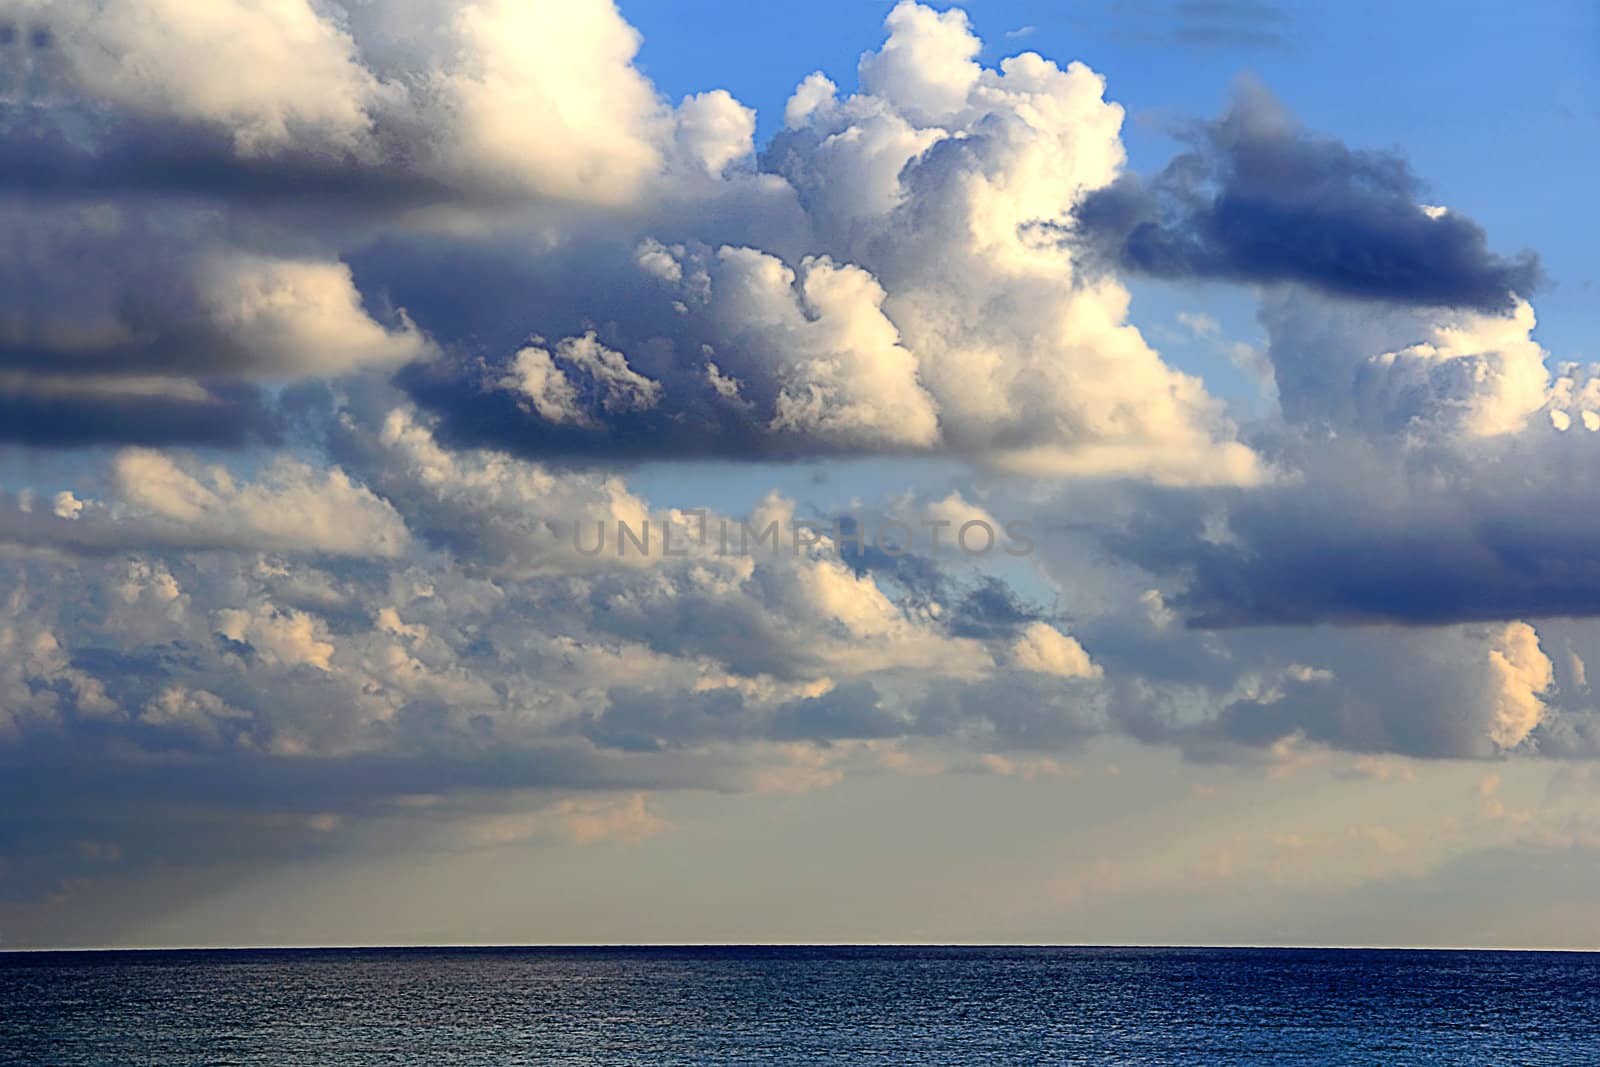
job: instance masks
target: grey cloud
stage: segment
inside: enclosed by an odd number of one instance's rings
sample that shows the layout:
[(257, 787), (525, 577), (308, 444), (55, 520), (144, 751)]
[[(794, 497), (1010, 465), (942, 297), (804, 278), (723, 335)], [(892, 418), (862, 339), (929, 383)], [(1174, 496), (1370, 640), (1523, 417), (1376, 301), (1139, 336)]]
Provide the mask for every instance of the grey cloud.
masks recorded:
[(925, 695), (915, 708), (916, 732), (925, 737), (959, 736), (969, 739), (969, 743), (993, 750), (1069, 751), (1115, 728), (1108, 717), (1105, 697), (1093, 684), (1019, 672), (991, 678), (943, 685)]
[(870, 682), (851, 682), (823, 694), (765, 706), (747, 701), (737, 690), (726, 689), (698, 692), (665, 692), (635, 689), (616, 689), (607, 694), (607, 707), (583, 727), (583, 735), (603, 747), (646, 752), (712, 743), (765, 740), (828, 743), (836, 740), (890, 738), (914, 732), (911, 724), (885, 707), (882, 696)]
[[(1106, 542), (1118, 555), (1184, 583), (1174, 602), (1194, 627), (1211, 627), (1389, 622), (1417, 625), (1524, 618), (1600, 615), (1600, 567), (1591, 516), (1597, 503), (1584, 480), (1563, 475), (1555, 462), (1590, 468), (1589, 442), (1544, 430), (1534, 442), (1485, 444), (1463, 457), (1415, 452), (1399, 457), (1352, 442), (1320, 442), (1302, 484), (1205, 500), (1174, 495), (1152, 495), (1147, 509), (1123, 528), (1106, 532)], [(1212, 530), (1212, 517), (1226, 515), (1226, 536)]]
[(0, 385), (0, 441), (51, 448), (79, 448), (110, 444), (157, 445), (213, 445), (239, 447), (253, 444), (272, 445), (282, 440), (282, 423), (268, 392), (257, 387), (234, 382), (209, 385), (203, 398), (88, 391), (43, 392)]
[(1511, 260), (1490, 252), (1482, 227), (1457, 213), (1429, 214), (1421, 200), (1423, 186), (1402, 157), (1391, 153), (1351, 149), (1339, 141), (1307, 134), (1262, 87), (1247, 82), (1224, 117), (1196, 125), (1188, 135), (1192, 147), (1147, 181), (1131, 175), (1088, 195), (1076, 210), (1071, 240), (1118, 268), (1164, 278), (1299, 283), (1341, 296), (1411, 305), (1507, 310), (1514, 294), (1528, 296), (1541, 279), (1537, 259), (1529, 252)]

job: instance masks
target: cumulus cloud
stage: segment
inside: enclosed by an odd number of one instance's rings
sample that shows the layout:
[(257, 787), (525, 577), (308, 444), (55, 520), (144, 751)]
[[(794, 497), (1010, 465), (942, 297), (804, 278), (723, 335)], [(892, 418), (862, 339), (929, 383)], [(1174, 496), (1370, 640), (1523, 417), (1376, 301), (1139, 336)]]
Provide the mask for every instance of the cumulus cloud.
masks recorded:
[(1067, 678), (1098, 677), (1103, 673), (1092, 661), (1078, 642), (1046, 623), (1036, 622), (1026, 626), (1011, 650), (1011, 661), (1018, 668)]
[[(609, 2), (414, 4), (401, 20), (387, 3), (340, 9), (290, 0), (264, 8), (228, 0), (200, 14), (173, 0), (136, 15), (124, 2), (91, 19), (87, 3), (51, 7), (49, 43), (31, 61), (51, 76), (10, 118), (1, 140), (26, 173), (10, 191), (29, 258), (0, 353), (0, 395), (72, 397), (82, 416), (134, 407), (152, 442), (162, 399), (135, 382), (164, 381), (199, 410), (171, 430), (174, 441), (224, 435), (232, 419), (199, 417), (232, 385), (416, 365), (404, 376), (415, 397), (447, 418), (446, 437), (536, 454), (770, 455), (947, 452), (1014, 469), (1228, 484), (1260, 480), (1261, 466), (1199, 380), (1170, 369), (1127, 321), (1127, 294), (1112, 280), (1084, 280), (1072, 253), (1041, 234), (1118, 175), (1121, 113), (1094, 72), (1026, 53), (985, 69), (967, 16), (902, 2), (887, 17), (888, 41), (860, 61), (860, 92), (842, 100), (827, 77), (808, 77), (786, 111), (790, 126), (757, 156), (752, 112), (723, 90), (692, 95), (671, 107), (633, 63), (639, 37)], [(470, 318), (438, 265), (452, 261), (485, 299), (521, 272), (569, 279)]]
[(1344, 648), (1325, 649), (1322, 654), (1341, 661), (1361, 648), (1370, 658), (1368, 672), (1287, 672), (1272, 684), (1255, 683), (1219, 713), (1214, 727), (1195, 731), (1233, 742), (1265, 747), (1295, 738), (1366, 752), (1398, 752), (1413, 756), (1488, 757), (1524, 745), (1552, 712), (1546, 702), (1553, 683), (1552, 666), (1533, 627), (1521, 621), (1490, 627), (1468, 626), (1433, 632), (1372, 633), (1359, 635)]
[[(640, 191), (669, 163), (680, 126), (685, 156), (699, 166), (723, 165), (739, 154), (741, 118), (714, 94), (690, 99), (675, 127), (674, 114), (632, 62), (640, 39), (608, 0), (571, 4), (478, 0), (472, 3), (324, 5), (292, 0), (263, 5), (234, 0), (199, 6), (185, 1), (27, 4), (36, 39), (25, 103), (41, 109), (24, 132), (53, 150), (34, 170), (55, 166), (92, 183), (161, 184), (217, 192), (264, 175), (318, 177), (316, 186), (385, 189), (424, 203), (446, 197), (532, 195), (589, 203), (619, 204)], [(89, 140), (50, 137), (86, 115), (102, 120)], [(123, 174), (95, 165), (95, 154), (132, 156)], [(133, 125), (153, 143), (137, 146), (118, 136)], [(186, 160), (172, 148), (184, 144), (204, 151)]]
[(1496, 436), (1520, 431), (1535, 413), (1552, 404), (1552, 382), (1545, 351), (1531, 336), (1536, 321), (1531, 305), (1520, 300), (1506, 314), (1374, 307), (1322, 298), (1302, 288), (1285, 288), (1264, 296), (1259, 317), (1268, 334), (1267, 356), (1273, 369), (1283, 414), (1288, 421), (1310, 427), (1383, 434)]
[[(509, 374), (498, 383), (520, 394), (536, 416), (550, 422), (594, 426), (589, 407), (605, 412), (647, 411), (658, 403), (661, 390), (660, 384), (637, 373), (629, 365), (624, 355), (599, 343), (592, 331), (580, 337), (562, 339), (554, 353), (533, 345), (518, 351)], [(585, 395), (580, 398), (579, 388), (568, 374), (568, 369), (579, 377)], [(557, 367), (557, 359), (567, 370)]]
[(1151, 494), (1123, 521), (1105, 529), (1104, 539), (1119, 555), (1179, 580), (1172, 605), (1200, 626), (1390, 621), (1426, 624), (1596, 614), (1600, 604), (1589, 560), (1595, 546), (1585, 516), (1595, 503), (1587, 487), (1597, 459), (1588, 425), (1600, 426), (1590, 366), (1555, 362), (1534, 337), (1534, 310), (1523, 300), (1504, 313), (1363, 303), (1326, 296), (1301, 286), (1283, 286), (1263, 294), (1259, 315), (1281, 406), (1282, 424), (1262, 428), (1252, 442), (1287, 475), (1274, 487), (1244, 494)]
[(1087, 196), (1075, 213), (1073, 239), (1121, 268), (1165, 278), (1302, 283), (1337, 295), (1409, 304), (1505, 311), (1517, 296), (1529, 296), (1541, 274), (1531, 253), (1510, 260), (1489, 251), (1483, 229), (1467, 218), (1420, 202), (1420, 183), (1403, 159), (1390, 153), (1353, 150), (1336, 140), (1309, 135), (1258, 83), (1245, 82), (1226, 115), (1187, 132), (1193, 146), (1147, 182), (1130, 176)]
[(2, 268), (10, 282), (0, 300), (0, 404), (21, 413), (5, 423), (7, 436), (46, 445), (112, 441), (155, 443), (213, 440), (232, 444), (269, 435), (276, 419), (255, 384), (387, 368), (431, 357), (433, 345), (401, 312), (369, 311), (347, 265), (330, 256), (259, 252), (237, 246), (210, 217), (185, 211), (99, 204), (29, 209), (0, 205), (0, 225), (15, 238), (18, 254)]
[(371, 131), (370, 108), (378, 103), (386, 87), (360, 63), (353, 39), (313, 4), (300, 0), (260, 5), (229, 0), (201, 7), (185, 0), (114, 0), (101, 4), (72, 3), (38, 6), (29, 14), (49, 37), (39, 51), (61, 50), (51, 61), (58, 66), (56, 93), (72, 89), (134, 115), (204, 123), (226, 132), (238, 154), (248, 157), (280, 151), (292, 145), (355, 151)]
[[(535, 456), (761, 457), (818, 454), (943, 453), (1037, 473), (1148, 477), (1175, 483), (1237, 484), (1261, 480), (1265, 471), (1200, 380), (1174, 371), (1127, 321), (1128, 293), (1110, 279), (1079, 277), (1073, 253), (1040, 230), (1040, 221), (1064, 222), (1081, 196), (1114, 180), (1121, 163), (1120, 108), (1104, 99), (1104, 84), (1092, 71), (1025, 53), (988, 70), (973, 60), (981, 45), (960, 12), (939, 13), (907, 2), (890, 13), (888, 42), (862, 59), (862, 91), (843, 99), (825, 75), (805, 79), (786, 111), (789, 126), (746, 166), (746, 127), (730, 101), (693, 98), (679, 109), (730, 135), (701, 168), (714, 184), (679, 188), (672, 214), (611, 219), (551, 248), (535, 227), (519, 242), (396, 238), (383, 258), (357, 262), (442, 343), (468, 334), (469, 351), (403, 376), (414, 398), (443, 418), (445, 438)], [(651, 404), (604, 412), (604, 388), (581, 389), (559, 347), (591, 339), (659, 387)], [(445, 251), (462, 269), (460, 288), (419, 286), (410, 276)], [(532, 301), (487, 299), (490, 294), (534, 292)], [(630, 297), (596, 304), (598, 292)]]
[[(63, 323), (58, 320), (23, 320), (12, 328), (23, 340), (60, 354), (59, 370), (106, 374), (186, 369), (194, 376), (231, 376), (284, 379), (313, 374), (337, 375), (364, 366), (392, 366), (425, 356), (429, 346), (402, 314), (391, 327), (376, 323), (363, 308), (348, 267), (341, 263), (272, 258), (239, 253), (206, 253), (184, 264), (182, 278), (161, 278), (166, 289), (140, 291), (142, 279), (132, 258), (108, 266), (117, 272), (115, 284), (98, 293), (86, 289), (80, 276), (68, 295), (78, 311), (86, 299), (116, 309), (105, 319)], [(68, 283), (43, 275), (33, 286)], [(81, 336), (90, 329), (99, 331), (100, 337)]]
[(167, 454), (147, 449), (125, 449), (113, 457), (108, 474), (112, 494), (107, 500), (79, 500), (69, 492), (56, 494), (50, 515), (34, 509), (20, 493), (0, 514), (0, 540), (88, 554), (108, 554), (131, 548), (262, 550), (341, 556), (397, 557), (407, 549), (411, 538), (404, 521), (390, 504), (337, 468), (318, 469), (284, 457), (269, 466), (256, 481), (240, 481), (224, 466), (183, 465)]
[[(46, 796), (80, 840), (115, 843), (122, 863), (180, 863), (244, 846), (285, 857), (377, 818), (441, 818), (466, 845), (637, 840), (670, 829), (656, 791), (817, 789), (860, 767), (1058, 775), (1064, 754), (1107, 735), (1175, 747), (1192, 759), (1285, 764), (1326, 748), (1421, 757), (1583, 756), (1600, 750), (1582, 664), (1600, 653), (1593, 626), (1552, 617), (1600, 615), (1590, 523), (1600, 372), (1572, 363), (1549, 368), (1526, 296), (1535, 266), (1494, 256), (1471, 221), (1428, 204), (1404, 163), (1309, 136), (1252, 89), (1164, 173), (1144, 183), (1125, 176), (1121, 112), (1094, 71), (1026, 52), (990, 65), (966, 15), (900, 2), (849, 93), (822, 71), (801, 80), (770, 143), (756, 146), (754, 113), (723, 89), (665, 101), (635, 63), (640, 40), (610, 2), (66, 2), (18, 9), (45, 30), (0, 93), (0, 225), (15, 251), (0, 273), (0, 437), (33, 446), (0, 502), (0, 811), (33, 811)], [(1280, 411), (1242, 430), (1201, 380), (1170, 365), (1134, 323), (1117, 270), (1254, 282)], [(616, 461), (806, 457), (951, 457), (956, 486), (858, 501), (851, 516), (807, 512), (791, 492), (701, 511), (654, 502)], [(944, 546), (975, 522), (1015, 545), (1008, 521), (1027, 515), (1026, 550), (973, 561), (922, 550), (925, 524), (941, 525)], [(788, 529), (810, 514), (824, 534), (764, 551), (720, 551), (716, 529)], [(919, 523), (911, 552), (851, 542), (862, 522), (890, 517)], [(30, 863), (49, 851), (49, 828), (0, 821)], [(226, 830), (158, 833), (196, 810)], [(1221, 323), (1196, 311), (1188, 329), (1221, 345)], [(50, 446), (118, 446), (57, 461)], [(653, 549), (623, 551), (623, 526)], [(275, 445), (228, 455), (203, 446)]]
[(1547, 426), (1541, 448), (1522, 441), (1456, 458), (1421, 449), (1398, 457), (1357, 443), (1326, 450), (1297, 485), (1255, 497), (1234, 497), (1224, 504), (1165, 497), (1103, 536), (1116, 554), (1179, 581), (1168, 602), (1194, 626), (1218, 626), (1394, 621), (1413, 625), (1600, 613), (1600, 586), (1590, 563), (1590, 494), (1558, 470), (1537, 468), (1555, 455), (1586, 470), (1591, 459)]

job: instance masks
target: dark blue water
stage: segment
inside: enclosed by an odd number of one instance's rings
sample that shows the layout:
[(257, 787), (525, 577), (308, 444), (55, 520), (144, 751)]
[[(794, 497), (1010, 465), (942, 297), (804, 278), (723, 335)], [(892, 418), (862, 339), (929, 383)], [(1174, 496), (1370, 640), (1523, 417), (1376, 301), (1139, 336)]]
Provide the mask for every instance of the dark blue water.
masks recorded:
[(469, 949), (0, 954), (0, 1063), (8, 1064), (539, 1065), (638, 1064), (1003, 1064), (1274, 1065), (1600, 1064), (1600, 954), (1330, 950), (918, 948), (705, 948), (701, 949)]

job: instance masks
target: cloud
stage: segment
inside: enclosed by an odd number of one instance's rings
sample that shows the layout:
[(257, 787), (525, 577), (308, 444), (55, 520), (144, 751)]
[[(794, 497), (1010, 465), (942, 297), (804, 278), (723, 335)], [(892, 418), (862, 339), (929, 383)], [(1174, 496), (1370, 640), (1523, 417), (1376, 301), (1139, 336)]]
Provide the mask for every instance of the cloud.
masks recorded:
[(154, 0), (151, 4), (112, 0), (104, 4), (64, 3), (34, 13), (31, 21), (45, 33), (32, 61), (50, 76), (49, 95), (78, 92), (134, 115), (205, 123), (226, 130), (240, 156), (263, 155), (296, 143), (334, 150), (355, 151), (371, 131), (369, 109), (386, 89), (359, 61), (354, 41), (311, 4), (297, 0), (265, 6), (222, 0), (201, 10), (183, 0)]
[(1278, 484), (1245, 494), (1154, 493), (1100, 536), (1113, 552), (1178, 582), (1165, 599), (1197, 627), (1391, 621), (1415, 626), (1595, 615), (1600, 604), (1589, 558), (1595, 545), (1584, 517), (1596, 503), (1586, 488), (1596, 457), (1588, 425), (1600, 426), (1590, 367), (1554, 362), (1533, 337), (1533, 309), (1522, 301), (1506, 314), (1375, 305), (1331, 298), (1296, 285), (1264, 293), (1259, 314), (1282, 410), (1282, 423), (1260, 427), (1252, 443), (1284, 474)]
[(1093, 678), (1102, 676), (1102, 670), (1090, 660), (1088, 655), (1077, 641), (1044, 622), (1035, 622), (1026, 627), (1014, 646), (1011, 655), (1011, 662), (1020, 669), (1069, 678)]
[(259, 550), (358, 557), (398, 557), (410, 546), (410, 533), (393, 507), (337, 468), (317, 469), (284, 457), (269, 466), (255, 482), (239, 482), (224, 466), (185, 467), (163, 452), (136, 448), (119, 451), (109, 466), (112, 499), (81, 501), (68, 493), (58, 494), (51, 514), (35, 508), (21, 494), (0, 511), (0, 541), (89, 554), (112, 554), (131, 548), (179, 550)]
[(75, 445), (102, 442), (239, 444), (275, 437), (275, 415), (261, 385), (310, 376), (336, 376), (430, 358), (434, 346), (401, 312), (370, 314), (347, 265), (330, 256), (269, 253), (240, 247), (208, 213), (129, 204), (43, 205), (36, 211), (0, 203), (0, 227), (15, 238), (18, 253), (1, 269), (9, 283), (0, 299), (0, 405), (18, 413), (3, 424), (5, 437), (37, 444)]
[[(1496, 258), (1472, 222), (1427, 204), (1404, 163), (1308, 136), (1252, 91), (1150, 183), (1124, 176), (1123, 112), (1091, 69), (1025, 52), (990, 66), (965, 14), (898, 3), (850, 92), (819, 71), (798, 84), (777, 134), (757, 150), (754, 113), (722, 89), (665, 101), (635, 62), (640, 40), (610, 2), (64, 3), (27, 8), (48, 31), (0, 90), (0, 227), (15, 249), (0, 277), (0, 437), (24, 444), (0, 504), (0, 813), (8, 854), (0, 895), (37, 899), (104, 868), (252, 871), (426, 826), (459, 847), (637, 840), (667, 830), (663, 791), (809, 790), (887, 767), (1049, 776), (1094, 739), (1123, 738), (1282, 774), (1338, 751), (1423, 758), (1588, 757), (1600, 744), (1582, 665), (1600, 654), (1589, 431), (1600, 430), (1600, 372), (1547, 360), (1525, 294), (1534, 264)], [(1134, 324), (1119, 270), (1254, 282), (1280, 412), (1241, 428), (1201, 380), (1170, 365)], [(624, 461), (947, 456), (951, 485), (809, 512), (803, 494), (773, 492), (710, 510), (652, 502)], [(703, 529), (785, 527), (810, 514), (830, 533), (810, 546), (727, 553)], [(1001, 549), (981, 561), (928, 549), (924, 523), (987, 524)], [(847, 541), (888, 517), (919, 523), (911, 552)], [(1265, 8), (1182, 4), (1195, 23), (1270, 21)], [(1221, 343), (1218, 323), (1197, 309), (1180, 320), (1195, 337)], [(622, 552), (621, 527), (652, 537), (653, 551)]]
[[(807, 78), (786, 110), (790, 126), (757, 155), (752, 112), (723, 90), (666, 103), (634, 63), (640, 39), (607, 0), (571, 4), (480, 2), (326, 9), (296, 0), (266, 8), (225, 0), (200, 15), (172, 0), (140, 13), (119, 0), (98, 16), (77, 0), (49, 10), (52, 43), (29, 58), (40, 73), (0, 134), (0, 148), (17, 162), (7, 221), (19, 234), (17, 306), (0, 310), (0, 393), (75, 404), (52, 423), (90, 423), (96, 412), (135, 409), (140, 443), (160, 442), (161, 381), (196, 409), (169, 431), (172, 441), (251, 439), (204, 406), (243, 384), (392, 371), (420, 403), (443, 417), (444, 440), (563, 458), (951, 454), (1003, 469), (1229, 484), (1262, 480), (1264, 471), (1200, 381), (1170, 369), (1127, 321), (1127, 293), (1112, 281), (1082, 279), (1071, 252), (1040, 238), (1032, 223), (1066, 221), (1080, 198), (1117, 176), (1121, 113), (1094, 72), (1026, 53), (986, 69), (966, 15), (902, 2), (887, 17), (888, 40), (860, 60), (861, 92), (843, 99), (825, 76)], [(25, 423), (34, 441), (109, 440), (131, 419), (108, 419), (99, 432)]]
[(1386, 622), (1419, 625), (1600, 614), (1600, 586), (1590, 562), (1595, 543), (1587, 516), (1597, 503), (1585, 487), (1595, 457), (1589, 441), (1535, 420), (1524, 433), (1461, 441), (1405, 441), (1316, 438), (1292, 449), (1298, 480), (1267, 492), (1204, 500), (1192, 495), (1152, 495), (1128, 518), (1100, 535), (1112, 553), (1177, 581), (1166, 601), (1196, 627)]
[(1308, 428), (1421, 437), (1508, 435), (1527, 428), (1531, 418), (1554, 400), (1547, 353), (1531, 336), (1535, 323), (1532, 306), (1520, 300), (1505, 314), (1375, 307), (1324, 298), (1292, 286), (1264, 296), (1259, 316), (1269, 338), (1267, 351), (1285, 420)]
[(1338, 141), (1309, 135), (1256, 83), (1243, 83), (1229, 112), (1213, 122), (1199, 124), (1187, 135), (1192, 147), (1147, 182), (1131, 175), (1088, 195), (1076, 209), (1071, 241), (1121, 269), (1165, 278), (1263, 283), (1294, 282), (1342, 296), (1414, 305), (1509, 311), (1516, 296), (1529, 296), (1541, 277), (1532, 254), (1509, 260), (1489, 252), (1482, 228), (1455, 212), (1439, 211), (1420, 201), (1421, 185), (1402, 158), (1386, 153), (1353, 150)]
[(622, 353), (604, 347), (591, 331), (581, 337), (565, 338), (556, 348), (555, 357), (545, 348), (530, 346), (518, 351), (509, 374), (498, 385), (520, 393), (535, 415), (549, 422), (595, 425), (568, 372), (556, 366), (555, 358), (583, 378), (589, 404), (605, 412), (647, 411), (658, 403), (661, 385), (633, 371)]
[(145, 387), (152, 383), (119, 379), (103, 382), (76, 376), (0, 375), (0, 441), (49, 448), (72, 448), (123, 443), (139, 445), (215, 445), (229, 447), (277, 443), (284, 429), (268, 396), (258, 387), (233, 385), (198, 387), (187, 397), (180, 382), (159, 382), (160, 391), (153, 392)]
[[(448, 442), (560, 458), (794, 457), (808, 455), (951, 454), (1005, 469), (1151, 478), (1174, 483), (1256, 482), (1266, 474), (1199, 380), (1173, 371), (1126, 321), (1128, 294), (1108, 278), (1076, 285), (1073, 255), (1028, 229), (1039, 218), (1066, 219), (1079, 196), (1112, 180), (1122, 157), (1119, 108), (1104, 101), (1101, 79), (1079, 64), (1064, 69), (1030, 53), (985, 70), (973, 58), (980, 45), (962, 16), (903, 3), (889, 18), (889, 41), (862, 60), (862, 92), (842, 99), (826, 76), (806, 78), (786, 110), (789, 125), (758, 157), (734, 167), (746, 139), (730, 100), (718, 103), (730, 138), (704, 170), (722, 177), (679, 196), (670, 213), (640, 212), (570, 227), (552, 245), (548, 221), (512, 220), (517, 237), (394, 235), (381, 256), (355, 257), (355, 267), (448, 349), (464, 338), (460, 353), (403, 372), (401, 382), (419, 403), (442, 418), (441, 437)], [(601, 388), (580, 389), (558, 351), (590, 337), (656, 386), (653, 403), (605, 413)], [(460, 282), (440, 281), (445, 260)], [(628, 295), (596, 303), (596, 293)]]
[[(33, 16), (47, 34), (29, 61), (36, 70), (26, 102), (47, 108), (45, 122), (64, 128), (90, 126), (90, 141), (167, 167), (134, 166), (125, 179), (221, 192), (253, 175), (299, 171), (368, 186), (408, 189), (422, 199), (526, 195), (617, 205), (638, 192), (666, 166), (674, 136), (674, 115), (632, 63), (639, 37), (606, 0), (570, 5), (483, 0), (464, 5), (439, 3), (357, 5), (345, 11), (296, 0), (266, 6), (223, 0), (201, 11), (183, 0), (161, 0), (153, 6), (120, 0), (101, 5), (74, 0)], [(695, 102), (682, 122), (696, 163), (737, 133), (715, 131), (718, 100)], [(189, 160), (165, 150), (163, 143), (204, 143), (204, 135), (216, 135), (211, 151)], [(157, 145), (119, 147), (118, 127), (140, 123)], [(90, 166), (101, 181), (116, 181), (116, 173)], [(62, 157), (78, 156), (64, 139)]]
[(1290, 672), (1271, 686), (1257, 687), (1220, 711), (1213, 736), (1231, 742), (1265, 747), (1294, 737), (1360, 752), (1390, 752), (1429, 757), (1486, 757), (1523, 745), (1550, 712), (1545, 702), (1554, 678), (1534, 627), (1520, 621), (1492, 627), (1463, 627), (1444, 631), (1391, 633), (1387, 651), (1363, 640), (1378, 668), (1365, 675), (1344, 671), (1316, 674)]

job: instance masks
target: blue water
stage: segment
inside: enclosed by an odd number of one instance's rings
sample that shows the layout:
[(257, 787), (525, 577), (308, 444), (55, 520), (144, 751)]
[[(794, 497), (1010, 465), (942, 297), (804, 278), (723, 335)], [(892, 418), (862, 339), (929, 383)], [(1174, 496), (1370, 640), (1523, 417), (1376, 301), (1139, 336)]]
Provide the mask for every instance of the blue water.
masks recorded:
[(1600, 954), (1335, 950), (1012, 948), (694, 948), (688, 949), (483, 949), (233, 951), (0, 954), (0, 1064), (313, 1064), (370, 1065), (984, 1064), (1275, 1065), (1600, 1064)]

